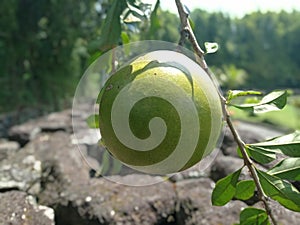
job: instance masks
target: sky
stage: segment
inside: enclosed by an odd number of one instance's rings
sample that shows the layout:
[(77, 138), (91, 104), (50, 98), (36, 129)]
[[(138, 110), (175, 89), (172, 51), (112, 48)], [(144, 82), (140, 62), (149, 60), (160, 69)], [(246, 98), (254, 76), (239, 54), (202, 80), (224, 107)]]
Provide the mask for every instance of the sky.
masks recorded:
[[(294, 9), (300, 11), (300, 0), (182, 0), (183, 4), (185, 4), (191, 11), (195, 8), (199, 8), (210, 12), (215, 11), (220, 11), (225, 13), (233, 17), (241, 17), (246, 14), (255, 11), (259, 10), (263, 12), (270, 11), (280, 11), (282, 10), (291, 11)], [(160, 0), (162, 9), (171, 11), (172, 12), (177, 13), (177, 9), (174, 0)]]

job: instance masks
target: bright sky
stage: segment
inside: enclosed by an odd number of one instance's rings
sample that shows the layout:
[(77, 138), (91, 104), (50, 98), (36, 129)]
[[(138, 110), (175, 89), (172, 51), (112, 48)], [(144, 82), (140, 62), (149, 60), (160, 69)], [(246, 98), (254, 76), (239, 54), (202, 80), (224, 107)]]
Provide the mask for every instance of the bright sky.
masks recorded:
[[(184, 4), (191, 10), (198, 8), (209, 11), (221, 11), (234, 17), (241, 17), (246, 14), (251, 12), (259, 10), (263, 12), (268, 11), (278, 11), (282, 10), (291, 11), (294, 9), (300, 11), (300, 0), (182, 0), (183, 4)], [(174, 0), (161, 0), (161, 6), (164, 10), (168, 10), (175, 13), (178, 12)]]

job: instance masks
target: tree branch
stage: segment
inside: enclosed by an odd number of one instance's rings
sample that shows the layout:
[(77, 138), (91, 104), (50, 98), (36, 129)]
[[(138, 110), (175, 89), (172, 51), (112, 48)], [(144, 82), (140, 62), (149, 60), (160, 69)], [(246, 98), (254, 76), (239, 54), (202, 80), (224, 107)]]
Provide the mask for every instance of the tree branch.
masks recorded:
[(175, 0), (179, 15), (181, 22), (181, 27), (182, 27), (181, 31), (181, 35), (185, 37), (182, 38), (188, 38), (196, 54), (199, 58), (199, 62), (202, 68), (207, 72), (208, 70), (208, 68), (204, 58), (205, 53), (201, 48), (198, 43), (190, 25), (188, 18), (189, 17), (189, 13), (185, 10), (183, 5), (180, 0)]
[[(265, 194), (261, 185), (254, 165), (247, 152), (246, 153), (245, 144), (240, 137), (231, 120), (229, 112), (226, 106), (226, 99), (219, 90), (217, 86), (216, 88), (218, 91), (222, 106), (224, 118), (225, 119), (232, 134), (242, 154), (245, 164), (249, 170), (254, 181), (259, 195), (260, 199), (263, 203), (267, 213), (271, 219), (271, 220), (274, 225), (278, 225), (271, 210), (271, 208), (268, 203), (268, 198)], [(181, 45), (184, 43), (184, 39), (188, 39), (192, 46), (192, 47), (198, 58), (197, 62), (198, 61), (200, 65), (205, 71), (212, 81), (214, 81), (211, 73), (208, 68), (207, 64), (204, 58), (205, 52), (201, 48), (198, 43), (196, 38), (190, 25), (188, 17), (189, 17), (189, 13), (185, 9), (183, 5), (180, 0), (175, 0), (179, 15), (181, 23), (181, 36), (179, 44)]]

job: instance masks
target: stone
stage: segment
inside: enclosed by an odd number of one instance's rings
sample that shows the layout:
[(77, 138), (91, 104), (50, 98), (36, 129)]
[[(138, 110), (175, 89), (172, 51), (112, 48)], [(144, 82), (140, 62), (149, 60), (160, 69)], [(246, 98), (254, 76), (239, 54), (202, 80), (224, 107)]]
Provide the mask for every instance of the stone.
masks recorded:
[(22, 224), (31, 225), (54, 225), (54, 212), (51, 208), (37, 204), (34, 197), (30, 196), (23, 192), (15, 191), (8, 191), (10, 192), (0, 193), (0, 224), (18, 225)]
[(40, 119), (39, 123), (38, 121), (38, 126), (39, 126), (42, 132), (48, 132), (65, 131), (69, 133), (70, 133), (72, 129), (71, 116), (71, 111), (69, 110), (64, 110), (66, 111), (56, 112), (52, 113), (45, 117)]
[(9, 141), (3, 140), (1, 141), (0, 142), (0, 161), (7, 158), (10, 155), (14, 154), (18, 151), (20, 147), (19, 143), (14, 141)]
[(46, 198), (54, 200), (60, 197), (60, 193), (74, 182), (79, 183), (86, 183), (90, 177), (89, 173), (91, 168), (85, 163), (83, 156), (88, 158), (87, 160), (95, 167), (99, 167), (96, 161), (92, 159), (89, 159), (84, 150), (83, 146), (81, 146), (82, 156), (77, 146), (72, 144), (71, 141), (70, 134), (60, 131), (53, 133), (43, 133), (24, 147), (19, 153), (25, 155), (34, 155), (37, 159), (41, 161), (42, 172), (41, 185), (42, 194), (40, 198)]
[(21, 146), (23, 146), (29, 142), (29, 141), (34, 139), (37, 135), (37, 134), (41, 132), (41, 129), (35, 124), (37, 123), (32, 120), (20, 125), (16, 125), (10, 128), (10, 129), (8, 133), (8, 137), (10, 140), (18, 142)]
[[(278, 224), (298, 225), (299, 225), (300, 218), (300, 214), (299, 212), (295, 212), (287, 209), (282, 206), (277, 202), (272, 200), (271, 200), (267, 203), (269, 204), (273, 214)], [(260, 208), (265, 210), (265, 208), (263, 206), (262, 202), (258, 202), (260, 203), (256, 203), (253, 207)]]
[(25, 123), (18, 125), (16, 125), (11, 127), (8, 133), (8, 138), (11, 140), (19, 142), (21, 146), (23, 146), (29, 142), (29, 141), (34, 139), (37, 135), (38, 134), (42, 132), (48, 132), (65, 131), (69, 133), (73, 132), (72, 131), (72, 123), (71, 110), (66, 110), (64, 111), (52, 113), (47, 116), (41, 117), (37, 119), (33, 120), (30, 120)]
[(239, 169), (244, 165), (244, 163), (243, 159), (230, 156), (224, 156), (221, 152), (217, 157), (215, 161), (213, 163), (211, 167), (210, 176), (215, 182), (222, 178)]
[[(59, 192), (69, 185), (75, 180), (85, 182), (89, 179), (89, 172), (91, 168), (87, 166), (78, 150), (78, 146), (71, 144), (70, 135), (64, 132), (49, 133), (51, 134), (42, 133), (40, 134), (17, 153), (0, 162), (0, 190), (20, 190), (29, 192), (31, 194), (37, 194), (42, 190), (53, 198), (53, 196), (59, 197)], [(96, 167), (99, 167), (96, 161), (92, 159), (87, 160)]]
[[(46, 213), (50, 219), (50, 224), (54, 224), (54, 210), (55, 212), (55, 224), (62, 225), (98, 225), (105, 224), (124, 225), (141, 224), (172, 225), (183, 224), (187, 225), (196, 224), (231, 224), (238, 223), (240, 210), (248, 205), (238, 200), (232, 200), (223, 207), (211, 206), (211, 194), (216, 181), (235, 171), (243, 166), (243, 160), (236, 155), (236, 146), (230, 133), (226, 133), (223, 145), (215, 159), (215, 155), (209, 155), (208, 165), (203, 159), (204, 166), (197, 165), (170, 178), (146, 175), (124, 167), (117, 175), (112, 176), (110, 171), (116, 168), (109, 163), (108, 174), (97, 178), (91, 177), (104, 161), (103, 157), (105, 149), (97, 144), (99, 139), (98, 130), (88, 128), (85, 120), (89, 115), (90, 105), (74, 110), (71, 116), (71, 110), (53, 113), (11, 128), (9, 140), (0, 140), (0, 193), (0, 224), (7, 224), (6, 218), (13, 219), (12, 224), (47, 224), (43, 218)], [(273, 137), (277, 131), (241, 122), (235, 122), (245, 143), (261, 141), (266, 137)], [(8, 198), (14, 208), (15, 203), (21, 206), (34, 202), (32, 195), (37, 197), (39, 206), (35, 202), (32, 207), (41, 220), (27, 220), (31, 214), (26, 215), (16, 207), (16, 213), (9, 211)], [(288, 210), (280, 209), (276, 215), (282, 224), (295, 224), (294, 220), (299, 221), (299, 216)], [(248, 169), (244, 168), (239, 179), (251, 179)], [(256, 203), (258, 199), (253, 199), (245, 202), (252, 205)], [(257, 167), (264, 170), (274, 164), (270, 164), (263, 168), (258, 164)], [(72, 134), (72, 119), (75, 125)], [(138, 184), (139, 186), (123, 185), (128, 184)], [(3, 204), (7, 209), (2, 210)], [(42, 204), (52, 208), (45, 208)], [(30, 211), (26, 205), (26, 212)], [(290, 218), (283, 218), (286, 214)]]
[(239, 222), (239, 215), (241, 210), (247, 206), (246, 204), (240, 201), (231, 201), (224, 206), (221, 207), (217, 206), (212, 206), (211, 200), (211, 196), (214, 185), (213, 181), (207, 178), (198, 179), (184, 180), (176, 184), (177, 195), (178, 201), (176, 218), (177, 224), (194, 225), (221, 224), (219, 225), (231, 225)]
[(24, 156), (20, 154), (14, 154), (13, 156), (6, 159), (0, 162), (0, 191), (15, 190), (20, 190), (25, 191), (31, 194), (35, 194), (39, 193), (40, 189), (40, 182), (42, 175), (41, 162), (36, 159), (34, 155), (28, 155)]
[[(271, 128), (264, 125), (253, 124), (239, 121), (234, 121), (234, 125), (239, 133), (240, 136), (242, 140), (246, 143), (256, 143), (271, 138), (278, 136), (283, 135), (283, 131), (278, 130), (278, 128), (275, 129), (274, 127)], [(237, 145), (234, 140), (232, 135), (228, 127), (225, 131), (223, 142), (221, 148), (222, 151), (224, 155), (228, 155), (236, 157), (238, 157), (237, 150)]]
[[(50, 204), (55, 209), (57, 221), (61, 224), (68, 225), (75, 224), (86, 225), (113, 224), (124, 225), (139, 224), (143, 225), (158, 224), (166, 224), (175, 225), (175, 208), (176, 196), (172, 184), (163, 180), (162, 178), (145, 175), (136, 174), (134, 175), (120, 176), (114, 179), (121, 183), (127, 183), (136, 180), (140, 180), (147, 183), (159, 182), (155, 185), (136, 187), (124, 185), (109, 181), (103, 178), (97, 179), (92, 179), (88, 182), (84, 184), (73, 183), (73, 184), (60, 193), (60, 198)], [(45, 198), (42, 204), (49, 204)]]

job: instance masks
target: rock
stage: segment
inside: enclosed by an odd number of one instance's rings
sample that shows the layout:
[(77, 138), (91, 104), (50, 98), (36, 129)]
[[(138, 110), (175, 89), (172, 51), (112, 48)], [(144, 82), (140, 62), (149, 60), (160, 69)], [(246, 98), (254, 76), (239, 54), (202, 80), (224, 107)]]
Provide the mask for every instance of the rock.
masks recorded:
[(0, 115), (0, 137), (8, 138), (8, 131), (12, 126), (23, 123), (29, 119), (36, 118), (44, 113), (42, 110), (35, 108), (21, 108), (17, 110), (12, 112), (1, 114)]
[(23, 146), (29, 142), (29, 141), (34, 139), (41, 130), (40, 127), (37, 127), (36, 123), (32, 120), (23, 124), (14, 126), (9, 130), (8, 137), (10, 140), (18, 142), (21, 146)]
[(1, 142), (0, 140), (0, 161), (7, 158), (10, 155), (14, 154), (18, 151), (20, 147), (18, 143), (18, 142), (2, 140)]
[[(60, 198), (50, 204), (55, 208), (57, 224), (71, 225), (88, 225), (113, 224), (124, 225), (139, 224), (143, 225), (158, 224), (175, 224), (175, 205), (176, 197), (173, 185), (169, 182), (163, 182), (163, 178), (144, 175), (127, 175), (129, 176), (118, 177), (120, 183), (127, 183), (134, 180), (140, 180), (146, 183), (159, 182), (155, 185), (136, 187), (128, 186), (111, 182), (103, 178), (99, 179), (92, 179), (88, 182), (81, 185), (74, 183), (62, 192), (60, 194)], [(45, 198), (43, 204), (49, 204)]]
[[(164, 177), (157, 177), (138, 173), (132, 169), (124, 168), (113, 176), (111, 171), (119, 167), (112, 163), (108, 169), (107, 176), (96, 178), (91, 178), (91, 167), (96, 168), (106, 160), (104, 156), (104, 149), (97, 144), (100, 135), (97, 130), (89, 129), (85, 121), (91, 110), (91, 105), (78, 108), (72, 112), (68, 110), (39, 118), (11, 128), (9, 132), (9, 140), (0, 141), (0, 191), (5, 193), (0, 195), (0, 221), (8, 215), (14, 220), (11, 224), (49, 224), (44, 221), (43, 206), (31, 204), (33, 197), (27, 197), (28, 193), (37, 197), (39, 204), (52, 207), (55, 211), (55, 222), (59, 225), (91, 225), (112, 224), (119, 225), (144, 224), (169, 225), (186, 224), (232, 224), (238, 222), (241, 208), (246, 207), (246, 203), (236, 200), (230, 201), (225, 207), (216, 207), (211, 205), (211, 193), (216, 181), (235, 171), (243, 166), (243, 159), (237, 158), (235, 144), (230, 134), (226, 133), (222, 150), (216, 157), (211, 154), (207, 165), (203, 159), (204, 166), (197, 165), (173, 176), (168, 180)], [(243, 139), (248, 143), (262, 140), (267, 136), (272, 137), (275, 131), (267, 131), (263, 128), (238, 122), (237, 126)], [(35, 220), (35, 213), (32, 221), (26, 220), (21, 222), (22, 218), (28, 219), (30, 214), (24, 214), (23, 207), (28, 212), (27, 207), (22, 206), (28, 204), (35, 205), (31, 207), (42, 221)], [(21, 206), (23, 210), (10, 211), (10, 208), (2, 210), (2, 205), (8, 204), (6, 199)], [(250, 178), (249, 173), (246, 168), (242, 170), (241, 179)], [(50, 216), (50, 224), (54, 224), (53, 219), (53, 209), (45, 208)], [(292, 213), (290, 220), (281, 220), (285, 223), (292, 224), (292, 219), (300, 219)], [(125, 185), (124, 184), (138, 184), (142, 187)], [(253, 204), (258, 200), (251, 200), (249, 204)], [(72, 132), (72, 123), (73, 119), (74, 134)], [(22, 148), (18, 147), (19, 142)], [(89, 167), (85, 161), (89, 163)]]
[[(234, 125), (239, 133), (240, 136), (245, 143), (254, 143), (278, 136), (283, 134), (283, 132), (277, 129), (274, 129), (274, 127), (271, 129), (265, 125), (261, 125), (248, 123), (244, 122), (236, 121), (235, 120)], [(238, 157), (237, 152), (237, 146), (229, 129), (228, 127), (225, 132), (225, 133), (221, 149), (224, 155), (228, 155), (236, 157)]]
[[(34, 155), (37, 159), (41, 161), (42, 171), (42, 178), (41, 183), (42, 193), (41, 198), (47, 198), (55, 200), (55, 199), (60, 198), (59, 194), (74, 182), (79, 183), (86, 183), (89, 178), (89, 173), (90, 169), (83, 159), (78, 149), (78, 146), (71, 144), (70, 134), (60, 131), (58, 132), (45, 134), (43, 133), (24, 147), (19, 153), (23, 155)], [(89, 163), (94, 163), (95, 168), (99, 166), (94, 159), (88, 159)], [(86, 152), (83, 152), (86, 158)], [(82, 146), (80, 150), (84, 150)]]
[(69, 110), (64, 110), (66, 111), (52, 113), (47, 116), (43, 118), (38, 122), (38, 126), (39, 126), (42, 132), (48, 132), (65, 131), (70, 133), (72, 129), (71, 116), (71, 111)]
[(14, 191), (4, 193), (0, 193), (0, 224), (18, 225), (22, 224), (31, 225), (54, 225), (54, 212), (51, 208), (37, 204), (35, 200), (32, 196), (28, 196), (26, 193), (22, 192)]
[(226, 205), (222, 207), (212, 206), (211, 201), (211, 195), (214, 184), (214, 182), (206, 177), (201, 179), (193, 180), (185, 180), (177, 183), (176, 189), (177, 191), (178, 204), (177, 207), (177, 217), (176, 215), (177, 224), (194, 225), (208, 225), (206, 224), (230, 225), (239, 222), (239, 214), (242, 209), (248, 205), (240, 201), (231, 201)]
[[(299, 225), (300, 217), (300, 213), (291, 211), (285, 208), (278, 203), (274, 201), (270, 200), (269, 203), (270, 206), (272, 210), (274, 216), (278, 224)], [(264, 209), (262, 202), (258, 202), (260, 203), (256, 203), (253, 207), (260, 208)]]
[[(55, 132), (57, 133), (49, 134), (41, 133), (16, 154), (15, 154), (0, 162), (0, 189), (5, 190), (17, 189), (18, 190), (27, 191), (31, 194), (38, 194), (42, 188), (44, 195), (49, 194), (53, 198), (55, 196), (59, 198), (59, 192), (68, 186), (75, 180), (85, 182), (89, 179), (89, 173), (90, 169), (84, 162), (78, 150), (76, 145), (71, 144), (70, 135), (64, 132)], [(97, 167), (99, 167), (95, 160), (89, 159), (90, 163)]]
[(41, 117), (35, 120), (30, 120), (25, 123), (11, 127), (8, 133), (8, 138), (11, 140), (19, 142), (21, 146), (23, 146), (33, 139), (41, 132), (48, 132), (65, 131), (69, 133), (71, 133), (72, 129), (71, 112), (70, 110), (66, 110), (61, 112), (52, 113), (47, 116)]
[(14, 154), (13, 156), (0, 162), (0, 191), (15, 190), (20, 190), (25, 191), (31, 194), (35, 194), (39, 193), (40, 189), (40, 182), (42, 174), (41, 166), (41, 162), (36, 159), (34, 155), (28, 155), (24, 156), (20, 154)]
[(233, 172), (234, 172), (240, 168), (244, 165), (244, 163), (243, 159), (230, 156), (223, 156), (221, 152), (217, 157), (215, 161), (213, 163), (211, 167), (210, 176), (214, 181), (217, 181), (222, 178), (228, 175)]

